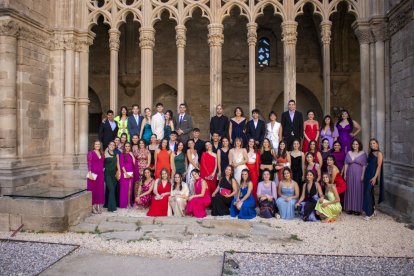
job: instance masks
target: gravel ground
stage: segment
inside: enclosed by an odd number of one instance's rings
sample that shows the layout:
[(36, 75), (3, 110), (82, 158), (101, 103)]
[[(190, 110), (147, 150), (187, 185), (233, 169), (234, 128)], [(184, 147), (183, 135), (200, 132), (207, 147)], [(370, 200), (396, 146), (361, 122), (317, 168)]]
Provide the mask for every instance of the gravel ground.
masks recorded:
[(327, 256), (307, 255), (273, 254), (247, 253), (230, 253), (226, 252), (224, 262), (223, 275), (304, 275), (377, 275), (414, 275), (414, 258), (396, 258), (374, 257)]
[(44, 243), (32, 242), (25, 242), (0, 240), (0, 275), (36, 275), (38, 274), (77, 248), (77, 246), (69, 245)]
[[(162, 239), (158, 240), (139, 240), (135, 242), (128, 242), (116, 240), (105, 240), (97, 234), (59, 233), (18, 233), (15, 239), (61, 243), (77, 244), (84, 248), (112, 254), (125, 254), (189, 259), (202, 256), (220, 256), (226, 251), (274, 253), (317, 254), (336, 255), (371, 256), (414, 257), (414, 231), (409, 229), (402, 223), (398, 223), (385, 214), (379, 213), (373, 220), (366, 222), (360, 217), (343, 214), (337, 222), (328, 224), (317, 222), (304, 222), (300, 220), (289, 221), (278, 219), (267, 219), (256, 218), (250, 221), (256, 223), (266, 223), (277, 229), (290, 234), (291, 239), (265, 243), (254, 243), (245, 239), (235, 240), (224, 236), (212, 239), (210, 238), (194, 237), (190, 240), (180, 242)], [(144, 212), (133, 210), (121, 210), (115, 214), (106, 213), (98, 216), (111, 217), (109, 216), (124, 216), (141, 217), (145, 216)], [(0, 238), (8, 238), (11, 232), (0, 232)]]

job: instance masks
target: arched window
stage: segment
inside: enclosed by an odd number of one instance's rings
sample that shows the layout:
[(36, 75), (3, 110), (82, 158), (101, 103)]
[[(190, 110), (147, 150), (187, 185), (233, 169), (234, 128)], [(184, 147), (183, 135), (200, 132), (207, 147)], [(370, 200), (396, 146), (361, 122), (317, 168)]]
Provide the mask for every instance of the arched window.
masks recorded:
[(258, 51), (257, 55), (258, 59), (258, 63), (260, 67), (267, 66), (269, 66), (270, 62), (270, 41), (268, 38), (264, 37), (263, 37), (259, 39), (258, 46)]

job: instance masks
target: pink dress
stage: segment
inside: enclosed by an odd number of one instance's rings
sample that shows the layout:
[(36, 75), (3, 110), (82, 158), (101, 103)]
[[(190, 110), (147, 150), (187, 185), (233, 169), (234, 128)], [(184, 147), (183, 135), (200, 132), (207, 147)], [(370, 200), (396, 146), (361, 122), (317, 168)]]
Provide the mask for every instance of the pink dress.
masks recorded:
[(133, 184), (134, 178), (125, 178), (124, 175), (123, 171), (125, 170), (121, 169), (124, 167), (126, 172), (134, 172), (134, 165), (133, 158), (130, 154), (124, 155), (122, 152), (119, 156), (119, 160), (121, 175), (119, 185), (120, 192), (119, 205), (120, 208), (127, 208), (128, 206), (128, 201), (129, 199), (129, 204), (132, 205), (133, 188)]
[(97, 175), (96, 180), (87, 179), (87, 190), (92, 192), (92, 205), (99, 204), (103, 205), (105, 202), (105, 198), (104, 175), (104, 156), (99, 157), (95, 151), (89, 151), (87, 155), (88, 170)]
[[(140, 197), (140, 204), (137, 205), (139, 205), (146, 208), (150, 206), (153, 195), (151, 192), (150, 194)], [(142, 184), (141, 193), (143, 193), (147, 192), (150, 188), (154, 181), (153, 179), (146, 184), (144, 183)]]
[[(198, 218), (202, 218), (206, 216), (206, 212), (205, 209), (210, 205), (211, 201), (210, 192), (209, 194), (208, 187), (207, 188), (203, 197), (199, 197), (191, 199), (187, 204), (186, 214), (194, 216)], [(201, 193), (202, 189), (202, 181), (201, 176), (194, 184), (194, 189), (195, 195), (197, 195)]]

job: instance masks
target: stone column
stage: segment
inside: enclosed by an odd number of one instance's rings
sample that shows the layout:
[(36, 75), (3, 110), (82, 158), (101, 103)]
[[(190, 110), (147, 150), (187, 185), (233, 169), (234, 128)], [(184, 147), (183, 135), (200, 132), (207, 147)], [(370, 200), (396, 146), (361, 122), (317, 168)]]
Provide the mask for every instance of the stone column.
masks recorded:
[(116, 114), (118, 110), (118, 58), (120, 43), (120, 31), (116, 29), (109, 29), (109, 37), (110, 59), (110, 107)]
[(155, 29), (152, 27), (141, 27), (139, 31), (140, 33), (139, 43), (141, 50), (141, 109), (152, 108), (153, 96), (153, 49), (155, 45)]
[(222, 46), (224, 42), (223, 25), (215, 23), (208, 25), (208, 41), (210, 48), (210, 116), (214, 116), (216, 105), (221, 104), (222, 98)]
[(65, 154), (75, 154), (75, 105), (76, 103), (75, 94), (75, 44), (72, 35), (70, 35), (65, 38), (65, 75), (64, 90), (65, 88), (63, 103), (64, 101), (64, 105), (65, 131)]
[(176, 35), (177, 57), (177, 109), (180, 104), (184, 102), (185, 88), (185, 74), (184, 70), (185, 66), (185, 58), (186, 36), (186, 27), (183, 25), (179, 25), (175, 27), (176, 31)]
[(330, 91), (331, 84), (330, 77), (330, 48), (331, 34), (331, 30), (332, 22), (327, 20), (321, 23), (321, 39), (323, 46), (323, 71), (324, 93), (324, 115), (330, 115), (331, 111), (330, 106), (331, 108)]
[(371, 40), (371, 31), (368, 23), (364, 22), (357, 22), (353, 24), (354, 30), (360, 44), (360, 55), (361, 91), (361, 122), (360, 122), (362, 129), (362, 142), (364, 145), (368, 145), (370, 133), (370, 80), (370, 48), (369, 44)]
[(297, 27), (298, 23), (295, 21), (285, 21), (281, 23), (282, 29), (282, 39), (284, 46), (284, 109), (287, 110), (288, 105), (288, 101), (292, 99), (296, 101), (296, 57)]
[(255, 86), (256, 82), (255, 77), (256, 61), (256, 57), (257, 29), (257, 24), (255, 23), (248, 23), (247, 26), (248, 31), (247, 34), (247, 40), (249, 47), (249, 112), (251, 112), (255, 107), (256, 109), (256, 95)]
[(1, 111), (0, 116), (0, 157), (13, 157), (17, 155), (17, 93), (16, 88), (17, 66), (17, 38), (19, 27), (17, 23), (13, 21), (5, 20), (0, 22), (0, 85), (1, 89), (0, 96), (0, 107)]

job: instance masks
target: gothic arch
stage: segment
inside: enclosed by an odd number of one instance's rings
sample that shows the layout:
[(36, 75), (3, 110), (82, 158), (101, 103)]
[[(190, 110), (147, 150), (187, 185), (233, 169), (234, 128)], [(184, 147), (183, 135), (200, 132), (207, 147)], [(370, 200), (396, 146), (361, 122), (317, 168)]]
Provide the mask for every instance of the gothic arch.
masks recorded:
[(154, 104), (158, 103), (159, 102), (163, 103), (164, 107), (164, 111), (168, 110), (172, 110), (174, 114), (177, 112), (177, 89), (168, 84), (164, 83), (162, 83), (153, 89), (153, 94)]

